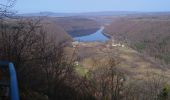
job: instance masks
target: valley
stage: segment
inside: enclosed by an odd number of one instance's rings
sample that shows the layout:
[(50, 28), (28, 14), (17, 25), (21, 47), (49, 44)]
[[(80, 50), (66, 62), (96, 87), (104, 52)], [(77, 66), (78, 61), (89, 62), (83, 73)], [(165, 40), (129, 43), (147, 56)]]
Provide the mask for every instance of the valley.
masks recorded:
[[(89, 71), (97, 69), (95, 66), (101, 65), (108, 62), (111, 56), (115, 59), (121, 62), (116, 66), (125, 73), (128, 77), (132, 78), (141, 79), (145, 77), (150, 73), (159, 74), (163, 74), (169, 78), (169, 71), (168, 65), (163, 63), (161, 59), (155, 57), (155, 55), (159, 50), (156, 45), (159, 44), (158, 40), (161, 42), (164, 38), (169, 36), (169, 30), (168, 25), (169, 15), (165, 16), (159, 15), (129, 15), (125, 16), (100, 16), (100, 21), (98, 16), (92, 16), (87, 18), (85, 17), (63, 17), (51, 18), (51, 20), (59, 25), (61, 29), (65, 31), (69, 37), (72, 42), (72, 47), (68, 47), (68, 50), (74, 51), (75, 48), (79, 59), (76, 63), (79, 66), (77, 71), (82, 75), (86, 75)], [(164, 44), (167, 49), (168, 44)], [(99, 35), (98, 32), (102, 32)], [(157, 37), (161, 34), (161, 37)], [(100, 29), (101, 25), (103, 27)], [(165, 32), (163, 34), (160, 32)], [(153, 51), (157, 49), (158, 51)], [(61, 38), (58, 34), (59, 38)], [(161, 55), (163, 54), (165, 53), (161, 53)], [(165, 48), (159, 48), (164, 49)]]
[[(31, 97), (28, 95), (39, 98), (45, 98), (47, 94), (51, 98), (63, 98), (67, 100), (67, 98), (89, 98), (81, 100), (91, 100), (93, 97), (96, 100), (102, 100), (99, 98), (112, 98), (111, 90), (121, 98), (120, 100), (149, 100), (147, 99), (125, 99), (133, 97), (138, 98), (138, 95), (142, 94), (144, 98), (151, 98), (150, 93), (154, 93), (156, 97), (161, 93), (167, 84), (170, 84), (169, 54), (170, 48), (169, 42), (170, 38), (170, 13), (159, 14), (161, 13), (128, 13), (114, 14), (114, 15), (106, 13), (106, 15), (96, 13), (96, 14), (84, 16), (80, 15), (72, 16), (55, 16), (55, 14), (51, 14), (51, 16), (24, 16), (19, 20), (13, 19), (4, 21), (0, 29), (1, 33), (0, 40), (0, 51), (4, 52), (0, 57), (3, 59), (9, 59), (15, 63), (21, 85), (22, 92), (21, 97), (26, 98)], [(27, 94), (27, 89), (30, 89), (30, 94)], [(155, 93), (155, 92), (158, 88), (159, 90)], [(104, 97), (100, 94), (103, 93)], [(54, 93), (56, 97), (53, 97)], [(151, 100), (156, 100), (154, 99), (148, 99)]]

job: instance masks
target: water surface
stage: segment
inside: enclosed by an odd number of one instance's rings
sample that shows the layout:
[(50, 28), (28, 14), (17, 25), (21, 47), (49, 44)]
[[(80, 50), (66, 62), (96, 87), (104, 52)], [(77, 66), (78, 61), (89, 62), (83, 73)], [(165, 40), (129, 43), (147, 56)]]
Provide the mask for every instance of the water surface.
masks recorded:
[(99, 30), (94, 33), (91, 33), (93, 34), (83, 36), (75, 37), (74, 40), (82, 42), (92, 42), (97, 41), (104, 42), (108, 40), (110, 38), (107, 37), (102, 33), (104, 29), (104, 27), (101, 27)]

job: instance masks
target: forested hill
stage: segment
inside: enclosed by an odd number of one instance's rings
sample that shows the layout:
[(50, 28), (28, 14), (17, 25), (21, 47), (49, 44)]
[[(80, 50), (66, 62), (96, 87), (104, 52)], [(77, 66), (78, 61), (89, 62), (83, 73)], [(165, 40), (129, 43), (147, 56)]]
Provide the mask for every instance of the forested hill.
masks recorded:
[(44, 29), (48, 32), (49, 36), (53, 37), (53, 40), (54, 38), (56, 42), (59, 42), (68, 40), (72, 40), (72, 39), (68, 33), (64, 30), (62, 26), (59, 25), (59, 23), (54, 22), (53, 19), (47, 18), (41, 21), (41, 22), (43, 26)]
[(146, 52), (157, 59), (160, 59), (164, 61), (162, 62), (169, 63), (170, 61), (170, 56), (168, 55), (170, 52), (170, 16), (163, 16), (159, 15), (160, 16), (137, 17), (133, 17), (135, 18), (130, 17), (126, 17), (117, 19), (113, 21), (111, 25), (110, 25), (105, 28), (105, 32), (110, 35), (116, 40), (120, 42), (127, 43), (132, 47), (136, 49), (141, 52)]
[(60, 18), (56, 18), (56, 23), (57, 23), (64, 28), (65, 31), (69, 34), (74, 37), (78, 36), (91, 34), (95, 32), (100, 28), (100, 24), (93, 20), (87, 18), (75, 17), (58, 17)]

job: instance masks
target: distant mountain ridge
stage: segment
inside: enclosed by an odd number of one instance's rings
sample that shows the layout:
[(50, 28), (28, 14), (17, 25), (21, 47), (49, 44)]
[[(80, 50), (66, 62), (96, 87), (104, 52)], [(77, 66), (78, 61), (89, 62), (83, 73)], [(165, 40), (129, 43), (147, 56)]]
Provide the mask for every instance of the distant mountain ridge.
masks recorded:
[(166, 14), (170, 15), (170, 12), (143, 12), (127, 11), (104, 11), (106, 12), (102, 11), (104, 12), (93, 12), (77, 13), (63, 13), (47, 12), (31, 13), (19, 14), (17, 15), (26, 17), (37, 16), (42, 16), (57, 17), (63, 17), (78, 16), (119, 16), (134, 15), (142, 15), (140, 14), (150, 15), (155, 14), (153, 15), (158, 14), (163, 14), (168, 15)]
[(19, 16), (23, 16), (27, 17), (28, 15), (28, 17), (33, 16), (43, 16), (58, 17), (63, 17), (78, 16), (124, 16), (125, 15), (138, 14), (143, 12), (137, 12), (123, 11), (107, 11), (105, 12), (92, 12), (78, 13), (61, 13), (47, 12), (32, 13), (19, 14)]

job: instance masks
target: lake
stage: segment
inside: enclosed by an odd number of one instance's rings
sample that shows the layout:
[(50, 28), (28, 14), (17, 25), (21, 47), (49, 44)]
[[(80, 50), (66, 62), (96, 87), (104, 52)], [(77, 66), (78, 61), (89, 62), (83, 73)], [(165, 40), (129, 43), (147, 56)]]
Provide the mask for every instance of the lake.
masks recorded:
[(91, 33), (93, 34), (83, 36), (75, 37), (74, 40), (82, 42), (92, 42), (97, 41), (104, 42), (110, 39), (102, 33), (104, 29), (104, 27), (101, 27), (99, 30), (94, 33)]

